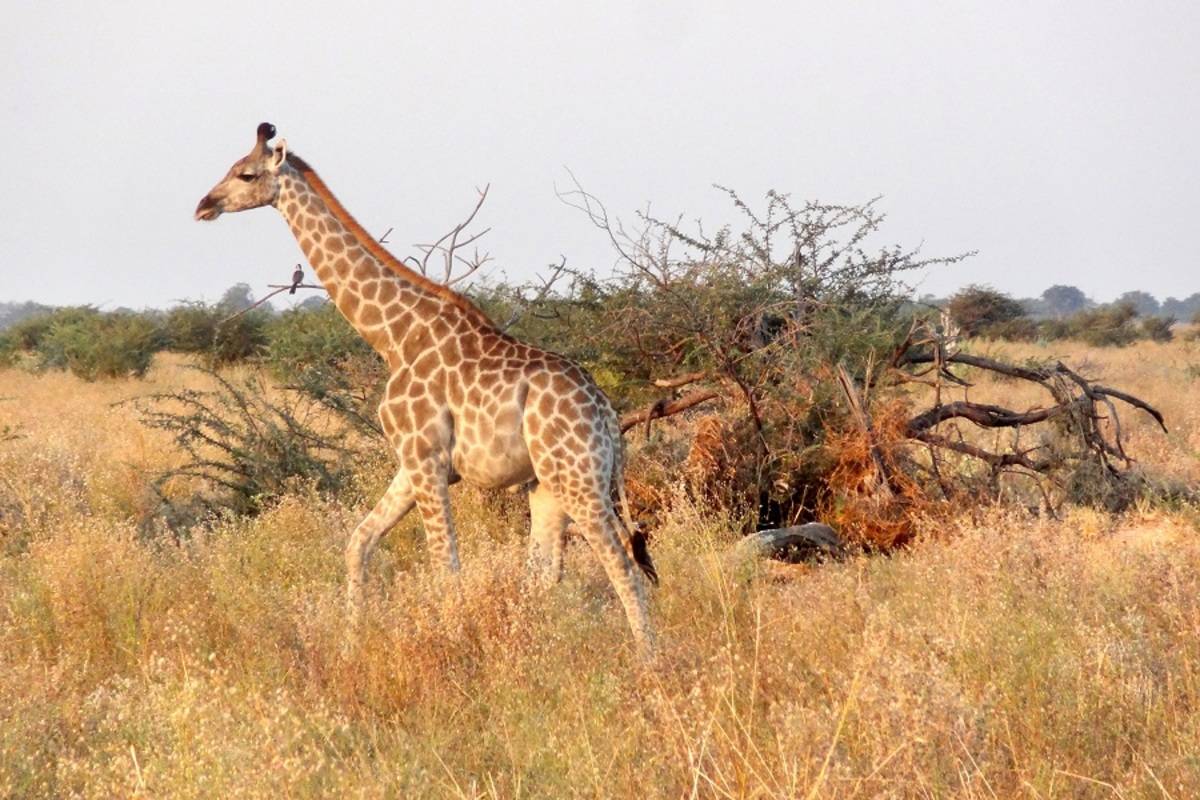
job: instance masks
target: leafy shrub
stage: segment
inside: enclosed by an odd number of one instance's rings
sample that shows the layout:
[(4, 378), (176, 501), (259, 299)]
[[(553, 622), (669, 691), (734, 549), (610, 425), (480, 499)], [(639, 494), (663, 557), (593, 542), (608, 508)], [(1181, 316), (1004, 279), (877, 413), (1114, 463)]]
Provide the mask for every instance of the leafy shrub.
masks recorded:
[(238, 314), (221, 305), (214, 306), (201, 303), (188, 303), (171, 309), (166, 316), (165, 325), (168, 347), (179, 352), (198, 353), (212, 366), (224, 366), (260, 356), (268, 341), (266, 329), (271, 317), (266, 310), (252, 310)]
[(1142, 335), (1135, 322), (1137, 315), (1136, 309), (1130, 304), (1115, 304), (1082, 311), (1071, 317), (1068, 322), (1071, 336), (1094, 346), (1125, 346), (1139, 339)]
[(265, 363), (272, 373), (288, 387), (300, 391), (338, 413), (360, 430), (373, 434), (380, 434), (376, 418), (376, 409), (388, 376), (384, 362), (341, 315), (331, 302), (318, 307), (287, 311), (271, 322), (266, 331)]
[(1161, 342), (1170, 342), (1173, 338), (1173, 328), (1175, 320), (1170, 317), (1151, 316), (1143, 318), (1140, 325), (1142, 336), (1152, 341)]
[(1025, 316), (988, 325), (980, 332), (984, 337), (1014, 342), (1030, 342), (1035, 341), (1043, 335), (1042, 330), (1036, 321)]
[(142, 377), (150, 366), (155, 352), (162, 348), (161, 330), (154, 320), (145, 315), (123, 312), (104, 314), (88, 309), (72, 314), (54, 314), (54, 320), (37, 344), (40, 368), (66, 369), (82, 379), (90, 381), (100, 378)]
[(6, 368), (10, 368), (16, 365), (20, 355), (20, 351), (15, 345), (14, 341), (5, 336), (0, 335), (0, 369)]
[(1024, 318), (1026, 313), (1020, 303), (1008, 295), (987, 286), (979, 285), (970, 285), (953, 295), (947, 305), (947, 311), (966, 336), (992, 335), (991, 330), (1000, 325)]
[[(829, 482), (838, 454), (829, 448), (829, 433), (857, 425), (835, 376), (842, 369), (857, 386), (871, 385), (881, 364), (904, 348), (915, 314), (901, 279), (904, 272), (964, 258), (928, 259), (897, 246), (870, 251), (860, 243), (877, 236), (884, 217), (872, 205), (794, 204), (786, 195), (769, 191), (762, 208), (752, 208), (732, 191), (725, 190), (743, 224), (706, 231), (643, 216), (637, 229), (623, 227), (608, 216), (596, 199), (580, 189), (565, 196), (614, 242), (619, 258), (616, 276), (602, 281), (579, 275), (571, 293), (512, 329), (525, 337), (525, 323), (545, 334), (534, 339), (586, 364), (593, 374), (622, 376), (617, 387), (604, 386), (618, 405), (660, 404), (671, 398), (663, 389), (686, 391), (722, 404), (693, 440), (684, 477), (677, 462), (656, 471), (673, 482), (687, 476), (693, 494), (765, 528), (812, 519), (840, 488)], [(898, 389), (884, 384), (871, 388), (873, 400), (885, 400)], [(631, 471), (643, 476), (657, 472), (639, 464)], [(660, 449), (670, 459), (682, 448)], [(887, 543), (903, 538), (888, 532)]]
[(231, 364), (252, 359), (261, 356), (268, 345), (267, 327), (272, 317), (267, 311), (253, 310), (231, 318), (224, 318), (217, 325), (213, 342), (207, 355), (210, 363), (215, 366)]
[(1038, 322), (1038, 330), (1039, 338), (1049, 341), (1065, 339), (1070, 338), (1072, 331), (1071, 325), (1065, 320), (1059, 319), (1048, 319)]
[(212, 347), (216, 333), (217, 325), (222, 315), (213, 307), (201, 302), (188, 302), (172, 308), (167, 312), (164, 324), (167, 347), (174, 352), (195, 353), (208, 351)]
[(65, 324), (88, 319), (101, 313), (93, 307), (89, 306), (80, 306), (55, 309), (28, 317), (9, 327), (5, 332), (4, 337), (14, 349), (26, 351), (35, 351), (56, 324)]

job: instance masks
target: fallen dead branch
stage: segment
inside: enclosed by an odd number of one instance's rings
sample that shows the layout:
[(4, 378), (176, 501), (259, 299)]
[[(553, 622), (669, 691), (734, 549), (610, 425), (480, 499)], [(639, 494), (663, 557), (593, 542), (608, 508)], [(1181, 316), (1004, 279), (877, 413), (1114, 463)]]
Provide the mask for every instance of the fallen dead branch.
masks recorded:
[[(907, 420), (906, 435), (930, 446), (936, 471), (936, 449), (948, 450), (983, 461), (991, 467), (993, 476), (1008, 468), (1018, 467), (1043, 476), (1073, 461), (1094, 460), (1110, 475), (1119, 475), (1136, 461), (1125, 450), (1121, 419), (1114, 399), (1149, 414), (1166, 433), (1165, 417), (1149, 403), (1129, 393), (1090, 381), (1059, 361), (1041, 366), (1021, 366), (978, 355), (948, 351), (940, 337), (927, 326), (915, 325), (904, 343), (895, 352), (890, 366), (898, 382), (917, 381), (935, 386), (935, 405)], [(1047, 405), (1020, 411), (992, 404), (972, 402), (966, 399), (942, 402), (942, 393), (956, 387), (966, 390), (972, 384), (950, 371), (953, 366), (963, 366), (1036, 384), (1047, 392)], [(1009, 450), (989, 450), (972, 443), (936, 432), (939, 425), (960, 419), (984, 429), (1015, 429), (1055, 421), (1075, 444), (1074, 448), (1053, 448), (1045, 444), (1021, 450), (1014, 444)], [(924, 371), (912, 370), (923, 365), (932, 365)]]

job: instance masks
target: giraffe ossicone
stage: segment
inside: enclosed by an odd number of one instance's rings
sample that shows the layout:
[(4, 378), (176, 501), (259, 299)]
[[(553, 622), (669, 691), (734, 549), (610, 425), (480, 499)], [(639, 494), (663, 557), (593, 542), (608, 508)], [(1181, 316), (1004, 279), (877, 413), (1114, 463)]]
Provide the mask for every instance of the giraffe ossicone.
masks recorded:
[(378, 411), (382, 427), (400, 465), (387, 491), (351, 534), (346, 550), (348, 611), (356, 621), (362, 612), (368, 560), (381, 538), (415, 506), (419, 511), (434, 560), (451, 573), (460, 567), (448, 487), (460, 478), (488, 489), (530, 485), (531, 559), (548, 582), (561, 576), (563, 544), (567, 526), (573, 520), (600, 560), (624, 608), (635, 639), (646, 653), (654, 647), (644, 577), (655, 573), (643, 548), (635, 548), (631, 533), (617, 513), (613, 495), (622, 482), (623, 442), (616, 414), (606, 396), (584, 370), (563, 357), (518, 341), (502, 332), (464, 296), (406, 267), (361, 227), (308, 164), (279, 143), (271, 147), (275, 126), (264, 122), (257, 127), (255, 145), (196, 206), (196, 220), (213, 220), (223, 214), (272, 205), (282, 214), (319, 280), (345, 318), (386, 361), (391, 375)]

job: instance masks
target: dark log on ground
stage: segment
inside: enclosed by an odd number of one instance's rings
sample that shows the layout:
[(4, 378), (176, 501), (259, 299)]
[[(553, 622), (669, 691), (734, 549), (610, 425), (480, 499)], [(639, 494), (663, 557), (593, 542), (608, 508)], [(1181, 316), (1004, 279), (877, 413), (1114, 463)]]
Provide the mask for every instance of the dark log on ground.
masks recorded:
[(762, 531), (747, 535), (734, 547), (737, 553), (793, 563), (799, 563), (844, 555), (846, 551), (845, 545), (834, 529), (822, 523), (813, 522), (798, 526)]

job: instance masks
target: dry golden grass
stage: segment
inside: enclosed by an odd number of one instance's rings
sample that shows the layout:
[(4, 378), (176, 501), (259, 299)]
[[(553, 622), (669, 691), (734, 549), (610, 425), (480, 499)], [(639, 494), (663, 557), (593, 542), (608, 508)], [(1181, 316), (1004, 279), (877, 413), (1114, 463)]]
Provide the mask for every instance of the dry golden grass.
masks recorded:
[[(637, 663), (618, 604), (584, 546), (571, 548), (565, 584), (544, 592), (525, 584), (523, 518), (517, 499), (458, 492), (456, 502), (465, 567), (458, 582), (430, 575), (414, 519), (390, 536), (371, 569), (374, 606), (360, 641), (348, 642), (342, 621), (342, 542), (363, 510), (298, 492), (257, 519), (221, 521), (181, 542), (138, 538), (148, 474), (176, 457), (112, 401), (193, 379), (168, 362), (143, 383), (84, 384), (63, 376), (0, 372), (0, 426), (19, 424), (26, 437), (0, 447), (0, 797), (1031, 797), (1192, 797), (1200, 795), (1200, 541), (1196, 512), (1147, 509), (1120, 518), (1080, 510), (1053, 524), (986, 508), (951, 530), (931, 531), (903, 554), (810, 568), (773, 568), (732, 560), (729, 521), (681, 500), (666, 518), (655, 551), (665, 582), (653, 598), (663, 653), (650, 670)], [(1133, 430), (1133, 447), (1151, 467), (1194, 481), (1200, 416), (1179, 373), (1197, 354), (1183, 344), (1086, 353), (1108, 382), (1136, 390), (1165, 410), (1173, 435), (1158, 445), (1150, 428)]]

